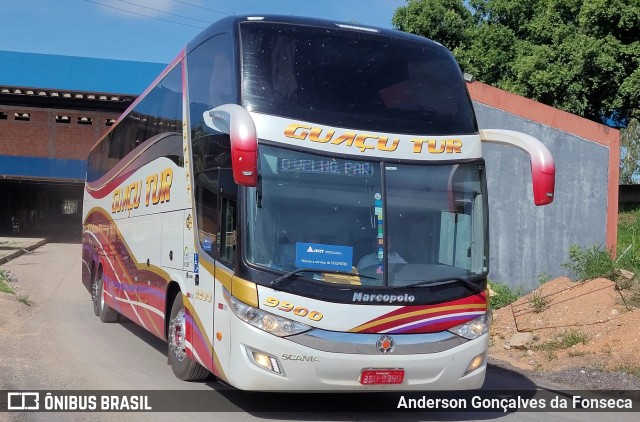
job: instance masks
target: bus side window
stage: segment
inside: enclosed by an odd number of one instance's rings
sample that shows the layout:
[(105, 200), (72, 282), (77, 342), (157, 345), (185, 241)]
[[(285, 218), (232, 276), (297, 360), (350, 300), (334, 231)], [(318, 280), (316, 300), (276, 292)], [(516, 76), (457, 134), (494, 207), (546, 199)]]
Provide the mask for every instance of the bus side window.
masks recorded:
[(217, 246), (219, 242), (218, 238), (219, 228), (218, 185), (218, 170), (210, 170), (212, 171), (201, 172), (197, 174), (195, 182), (196, 221), (198, 232), (198, 236), (200, 244), (203, 250), (213, 257), (217, 256), (218, 249)]
[(230, 264), (235, 262), (237, 238), (236, 234), (237, 220), (237, 186), (234, 181), (231, 169), (221, 169), (219, 182), (221, 202), (221, 230), (219, 238), (220, 246), (220, 259)]
[(237, 186), (233, 180), (232, 169), (215, 169), (197, 173), (195, 180), (195, 191), (196, 221), (200, 246), (207, 254), (228, 264), (235, 262), (236, 244), (236, 234)]
[(239, 102), (237, 84), (234, 65), (233, 42), (231, 35), (226, 32), (215, 36), (204, 42), (187, 55), (187, 68), (189, 83), (190, 128), (192, 140), (207, 135), (219, 135), (207, 126), (203, 119), (203, 112), (223, 104)]

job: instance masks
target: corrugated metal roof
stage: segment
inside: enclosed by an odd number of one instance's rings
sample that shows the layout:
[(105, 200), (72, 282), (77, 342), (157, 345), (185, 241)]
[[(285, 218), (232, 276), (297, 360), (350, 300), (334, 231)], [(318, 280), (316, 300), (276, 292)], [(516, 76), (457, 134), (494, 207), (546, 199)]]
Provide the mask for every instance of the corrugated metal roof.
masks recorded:
[(0, 85), (40, 88), (139, 95), (145, 89), (166, 66), (167, 64), (67, 56), (5, 51), (0, 51)]

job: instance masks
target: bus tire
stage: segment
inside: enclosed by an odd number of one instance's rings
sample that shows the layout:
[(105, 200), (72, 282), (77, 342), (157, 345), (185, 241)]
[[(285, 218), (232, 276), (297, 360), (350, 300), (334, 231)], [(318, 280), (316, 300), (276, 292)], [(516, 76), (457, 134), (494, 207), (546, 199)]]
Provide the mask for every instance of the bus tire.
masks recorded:
[(106, 323), (112, 323), (117, 322), (118, 318), (118, 313), (108, 305), (105, 303), (104, 296), (104, 284), (102, 278), (102, 274), (100, 271), (97, 282), (99, 291), (98, 297), (99, 301), (99, 315), (101, 322)]
[(209, 375), (209, 371), (197, 362), (186, 356), (185, 336), (186, 332), (186, 328), (185, 309), (183, 303), (182, 294), (180, 291), (175, 298), (172, 306), (167, 335), (168, 345), (168, 361), (176, 377), (184, 381), (196, 381), (206, 379)]
[(91, 279), (91, 293), (93, 305), (93, 309), (95, 316), (100, 316), (100, 288), (98, 282), (98, 278), (96, 272), (92, 270)]

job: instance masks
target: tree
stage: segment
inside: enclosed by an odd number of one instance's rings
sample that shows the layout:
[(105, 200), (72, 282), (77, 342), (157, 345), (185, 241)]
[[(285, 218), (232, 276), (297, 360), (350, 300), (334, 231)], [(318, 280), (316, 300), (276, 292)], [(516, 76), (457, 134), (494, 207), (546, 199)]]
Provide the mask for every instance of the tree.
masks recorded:
[(619, 185), (637, 184), (640, 177), (640, 122), (634, 118), (623, 131), (621, 131), (620, 141), (621, 153), (620, 166)]
[(443, 44), (451, 50), (465, 72), (471, 73), (478, 80), (610, 126), (623, 127), (633, 118), (640, 118), (640, 40), (638, 33), (640, 26), (640, 0), (468, 0), (407, 0), (406, 5), (397, 8), (391, 23), (398, 29), (431, 38)]
[(407, 6), (397, 8), (392, 19), (392, 25), (406, 32), (422, 35), (429, 34), (429, 38), (436, 40), (452, 50), (461, 45), (466, 44), (467, 30), (473, 23), (473, 18), (471, 13), (460, 0), (414, 1), (407, 1)]

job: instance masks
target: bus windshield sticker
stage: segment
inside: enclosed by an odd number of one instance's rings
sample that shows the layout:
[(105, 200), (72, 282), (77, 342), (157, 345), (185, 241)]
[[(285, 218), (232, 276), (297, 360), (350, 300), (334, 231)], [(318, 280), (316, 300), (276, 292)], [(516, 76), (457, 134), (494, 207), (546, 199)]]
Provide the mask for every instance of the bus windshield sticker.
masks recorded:
[(204, 237), (203, 241), (202, 242), (202, 246), (203, 250), (207, 251), (211, 251), (212, 249), (212, 239), (209, 237)]
[(382, 207), (382, 197), (380, 193), (374, 193), (374, 200), (375, 218), (377, 222), (378, 233), (377, 237), (378, 239), (377, 254), (377, 261), (376, 274), (383, 274), (384, 248), (383, 216)]
[(295, 265), (300, 268), (309, 268), (321, 270), (343, 271), (352, 272), (353, 248), (349, 246), (333, 245), (310, 243), (296, 242), (296, 256)]
[(195, 273), (199, 273), (199, 254), (195, 253), (193, 255), (193, 272)]

